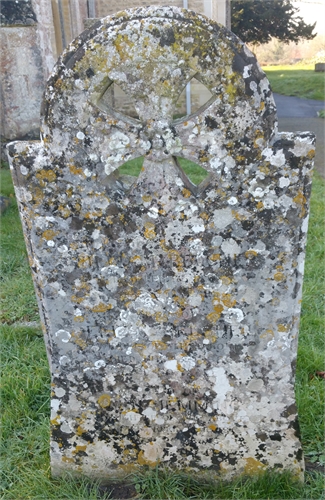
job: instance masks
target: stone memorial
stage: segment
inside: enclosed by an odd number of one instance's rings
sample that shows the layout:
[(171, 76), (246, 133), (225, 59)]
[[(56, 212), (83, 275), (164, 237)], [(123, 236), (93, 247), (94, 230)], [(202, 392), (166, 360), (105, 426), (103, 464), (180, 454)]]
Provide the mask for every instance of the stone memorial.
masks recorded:
[[(47, 85), (41, 113), (41, 141), (10, 143), (8, 150), (39, 306), (52, 376), (51, 463), (54, 476), (69, 471), (103, 479), (128, 473), (140, 466), (161, 464), (191, 472), (222, 473), (224, 478), (274, 467), (301, 475), (304, 469), (294, 393), (294, 379), (314, 141), (312, 133), (278, 133), (275, 105), (269, 83), (252, 53), (234, 34), (211, 20), (180, 8), (150, 7), (127, 10), (101, 20), (74, 40), (60, 58)], [(195, 114), (179, 118), (173, 117), (178, 98), (188, 82), (195, 76), (213, 95)], [(122, 90), (134, 104), (136, 116), (127, 116), (114, 107), (113, 86)], [(208, 175), (199, 185), (192, 183), (182, 167), (182, 158), (201, 166)], [(139, 177), (124, 176), (119, 169), (128, 160), (145, 157)]]

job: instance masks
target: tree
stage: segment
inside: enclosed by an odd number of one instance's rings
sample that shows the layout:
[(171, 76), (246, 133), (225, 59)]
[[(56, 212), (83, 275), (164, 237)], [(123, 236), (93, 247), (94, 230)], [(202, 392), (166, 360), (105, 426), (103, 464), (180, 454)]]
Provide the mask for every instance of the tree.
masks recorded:
[(268, 42), (275, 38), (285, 43), (293, 42), (297, 43), (301, 40), (311, 40), (317, 35), (313, 32), (316, 24), (306, 24), (301, 17), (296, 15), (300, 10), (293, 6), (290, 0), (232, 0), (231, 5), (231, 30), (241, 39), (246, 43), (251, 43), (255, 45), (263, 44)]

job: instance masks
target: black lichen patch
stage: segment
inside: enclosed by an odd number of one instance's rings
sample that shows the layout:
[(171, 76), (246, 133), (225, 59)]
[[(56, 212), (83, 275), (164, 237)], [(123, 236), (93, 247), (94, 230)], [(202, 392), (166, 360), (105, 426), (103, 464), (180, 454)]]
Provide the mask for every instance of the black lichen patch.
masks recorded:
[(210, 116), (206, 116), (205, 118), (205, 122), (208, 128), (209, 127), (210, 129), (214, 129), (218, 128), (218, 124), (216, 120), (212, 117)]
[(282, 435), (281, 437), (280, 433), (275, 433), (272, 435), (270, 435), (270, 439), (273, 441), (281, 441), (282, 439)]
[(292, 415), (297, 414), (297, 407), (295, 403), (293, 403), (284, 410), (281, 414), (281, 416), (287, 418)]
[(162, 46), (161, 47), (167, 46), (171, 46), (174, 42), (175, 44), (175, 37), (174, 30), (171, 28), (167, 28), (169, 29), (165, 29), (161, 35), (160, 42), (158, 43)]

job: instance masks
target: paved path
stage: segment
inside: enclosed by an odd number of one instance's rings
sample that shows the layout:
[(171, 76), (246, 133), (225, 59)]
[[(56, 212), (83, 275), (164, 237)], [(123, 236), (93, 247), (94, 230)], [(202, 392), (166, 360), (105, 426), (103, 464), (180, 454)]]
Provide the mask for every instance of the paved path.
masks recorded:
[(296, 118), (306, 118), (317, 117), (317, 112), (325, 109), (325, 103), (322, 101), (282, 95), (274, 93), (274, 97), (277, 107), (278, 117), (281, 118), (285, 117)]
[(319, 101), (286, 96), (280, 95), (275, 93), (274, 96), (277, 107), (278, 118), (279, 122), (279, 131), (289, 131), (293, 132), (300, 131), (311, 131), (315, 133), (316, 137), (316, 146), (315, 167), (325, 180), (325, 151), (324, 147), (325, 137), (325, 119), (317, 117), (317, 111), (324, 110), (325, 108), (325, 104), (323, 101)]

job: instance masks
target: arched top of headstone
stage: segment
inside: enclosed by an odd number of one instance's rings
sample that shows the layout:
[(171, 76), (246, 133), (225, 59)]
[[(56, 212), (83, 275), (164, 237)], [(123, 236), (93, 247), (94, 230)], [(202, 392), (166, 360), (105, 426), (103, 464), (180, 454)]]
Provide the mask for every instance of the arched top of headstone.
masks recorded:
[[(191, 136), (200, 134), (208, 145), (215, 143), (219, 148), (227, 143), (227, 155), (233, 156), (232, 150), (244, 143), (253, 156), (270, 141), (274, 134), (276, 125), (276, 109), (267, 78), (259, 66), (254, 56), (236, 36), (221, 25), (193, 12), (174, 7), (146, 7), (127, 10), (103, 19), (90, 29), (85, 31), (69, 46), (60, 59), (48, 83), (44, 99), (42, 114), (42, 134), (46, 146), (55, 151), (56, 146), (69, 149), (72, 154), (76, 154), (80, 140), (88, 140), (87, 147), (91, 149), (92, 138), (102, 134), (102, 140), (94, 145), (97, 153), (99, 148), (106, 164), (107, 173), (113, 171), (121, 162), (109, 159), (106, 152), (116, 149), (117, 129), (125, 136), (136, 135), (138, 139), (139, 155), (148, 154), (157, 142), (163, 143), (165, 154), (179, 154), (186, 157), (188, 153), (181, 150), (186, 146), (191, 150)], [(178, 99), (185, 86), (193, 77), (208, 88), (212, 95), (211, 99), (193, 115), (175, 119), (175, 107)], [(139, 119), (126, 116), (105, 97), (113, 84), (118, 85), (133, 102)], [(204, 146), (206, 154), (193, 159), (208, 166), (210, 158), (208, 148)], [(125, 142), (122, 138), (117, 146), (124, 159)], [(115, 131), (112, 135), (112, 125)]]

